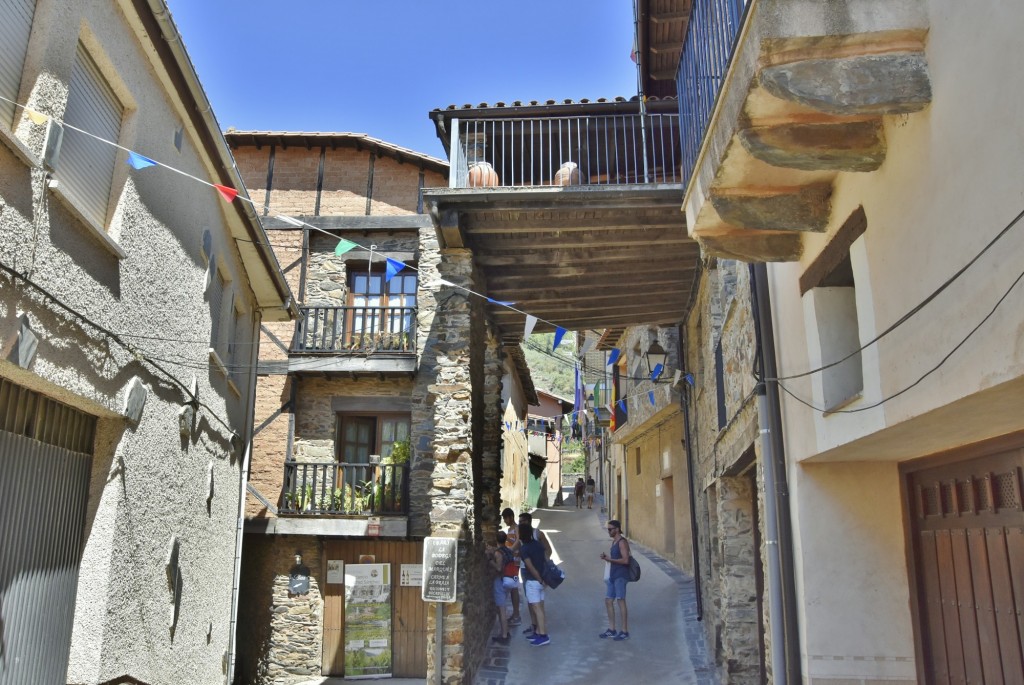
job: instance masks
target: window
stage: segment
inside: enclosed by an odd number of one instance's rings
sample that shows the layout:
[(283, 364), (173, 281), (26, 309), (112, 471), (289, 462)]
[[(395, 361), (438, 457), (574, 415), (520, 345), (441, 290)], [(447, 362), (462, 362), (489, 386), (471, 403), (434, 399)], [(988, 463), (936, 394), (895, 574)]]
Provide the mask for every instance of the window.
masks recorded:
[[(0, 96), (11, 101), (17, 101), (22, 78), (25, 59), (29, 41), (36, 0), (6, 0), (3, 4), (3, 21), (0, 21)], [(0, 100), (0, 120), (5, 128), (11, 128), (16, 110), (15, 105), (11, 102)]]
[(801, 295), (805, 295), (805, 314), (813, 324), (807, 327), (808, 345), (813, 354), (817, 350), (817, 365), (828, 366), (820, 375), (820, 384), (815, 391), (826, 410), (835, 409), (857, 397), (863, 391), (863, 379), (858, 316), (856, 302), (856, 284), (850, 249), (854, 242), (863, 235), (866, 229), (866, 218), (862, 208), (858, 208), (847, 220), (831, 241), (800, 278)]
[(411, 423), (410, 415), (405, 414), (339, 414), (337, 424), (336, 457), (341, 463), (362, 464), (369, 463), (369, 455), (379, 455), (383, 458), (389, 457), (396, 442), (409, 440)]
[(355, 267), (350, 271), (348, 303), (353, 309), (349, 344), (358, 344), (364, 347), (372, 346), (378, 349), (406, 349), (410, 340), (416, 306), (417, 286), (416, 272), (395, 275), (390, 281), (385, 282), (385, 271), (375, 267), (371, 269)]
[(720, 430), (724, 428), (728, 422), (725, 387), (724, 361), (722, 345), (722, 341), (720, 339), (715, 346), (715, 380), (717, 409), (718, 429)]
[(118, 142), (124, 108), (84, 46), (79, 42), (73, 68), (64, 120), (69, 126), (65, 127), (56, 173), (57, 178), (64, 193), (73, 200), (78, 210), (90, 221), (102, 227), (106, 225), (117, 149), (113, 146), (69, 127), (81, 129), (107, 141)]

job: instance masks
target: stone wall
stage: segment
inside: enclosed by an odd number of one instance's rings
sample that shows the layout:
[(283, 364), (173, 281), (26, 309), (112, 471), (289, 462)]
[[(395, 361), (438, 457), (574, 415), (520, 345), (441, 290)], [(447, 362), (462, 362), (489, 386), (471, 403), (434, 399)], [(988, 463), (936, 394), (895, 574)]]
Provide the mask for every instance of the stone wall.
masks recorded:
[[(323, 630), (323, 599), (321, 593), (321, 545), (316, 537), (247, 535), (244, 542), (242, 585), (240, 600), (238, 638), (239, 651), (238, 682), (256, 685), (275, 685), (305, 681), (321, 674)], [(303, 564), (310, 569), (310, 593), (303, 595), (293, 595), (288, 592), (289, 574), (293, 566), (295, 553), (301, 553)]]
[[(714, 648), (723, 683), (758, 682), (760, 667), (761, 631), (756, 629), (758, 604), (761, 600), (767, 630), (767, 598), (759, 598), (753, 585), (754, 570), (763, 558), (763, 549), (755, 548), (755, 539), (764, 539), (763, 529), (757, 537), (752, 529), (752, 520), (763, 521), (763, 515), (754, 516), (756, 506), (760, 512), (763, 494), (759, 455), (757, 405), (754, 390), (753, 366), (756, 350), (750, 299), (749, 272), (745, 265), (728, 260), (714, 260), (702, 275), (696, 304), (687, 323), (687, 366), (695, 375), (695, 387), (688, 393), (696, 496), (701, 585), (705, 613), (704, 628)], [(725, 406), (725, 425), (719, 424), (715, 347), (722, 342), (722, 389)], [(754, 482), (738, 474), (754, 465)]]

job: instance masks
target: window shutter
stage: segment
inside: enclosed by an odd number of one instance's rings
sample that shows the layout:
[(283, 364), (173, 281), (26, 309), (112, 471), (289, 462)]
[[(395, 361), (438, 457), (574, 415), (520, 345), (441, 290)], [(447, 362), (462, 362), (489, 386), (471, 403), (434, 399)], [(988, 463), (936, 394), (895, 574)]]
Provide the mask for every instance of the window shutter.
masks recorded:
[[(66, 126), (56, 175), (66, 192), (80, 204), (87, 218), (105, 226), (117, 148)], [(123, 114), (123, 107), (82, 44), (79, 43), (71, 81), (64, 122), (108, 141), (117, 143)]]
[[(0, 0), (0, 17), (4, 17), (0, 24), (0, 96), (13, 101), (17, 99), (23, 73), (24, 63), (29, 41), (36, 0)], [(14, 119), (15, 107), (11, 102), (0, 101), (0, 119), (5, 127), (10, 127)]]

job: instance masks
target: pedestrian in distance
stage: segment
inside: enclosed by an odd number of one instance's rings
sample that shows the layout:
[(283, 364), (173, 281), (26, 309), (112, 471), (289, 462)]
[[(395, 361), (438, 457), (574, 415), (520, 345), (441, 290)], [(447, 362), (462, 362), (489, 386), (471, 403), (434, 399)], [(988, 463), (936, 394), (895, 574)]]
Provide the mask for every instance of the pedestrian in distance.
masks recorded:
[(545, 592), (545, 585), (542, 573), (546, 559), (544, 547), (534, 536), (534, 530), (531, 524), (521, 522), (519, 526), (519, 537), (521, 544), (520, 555), (524, 565), (522, 572), (523, 585), (529, 608), (534, 621), (533, 632), (527, 636), (533, 646), (542, 646), (550, 644), (551, 640), (547, 633), (546, 618), (544, 606)]
[[(605, 603), (608, 620), (608, 629), (598, 636), (603, 639), (611, 638), (617, 641), (629, 640), (628, 611), (626, 600), (626, 589), (629, 578), (629, 569), (630, 549), (628, 541), (621, 534), (621, 523), (617, 520), (609, 520), (606, 527), (608, 533), (612, 540), (611, 548), (608, 553), (602, 552), (600, 557), (605, 563), (605, 578), (606, 590)], [(616, 631), (615, 605), (618, 604), (621, 629)]]
[(586, 494), (587, 508), (592, 510), (596, 486), (595, 480), (592, 476), (588, 476), (586, 483)]
[[(512, 553), (515, 559), (516, 564), (520, 566), (520, 545), (518, 537), (518, 528), (514, 511), (510, 508), (505, 508), (502, 512), (502, 518), (504, 523), (507, 527), (506, 534), (506, 546)], [(509, 602), (512, 608), (512, 614), (508, 622), (510, 626), (517, 626), (521, 624), (521, 617), (518, 585), (517, 588), (509, 591)]]
[(579, 477), (575, 485), (574, 490), (575, 499), (577, 508), (581, 509), (586, 486), (582, 477)]
[(505, 532), (498, 530), (496, 537), (497, 547), (488, 546), (486, 550), (491, 567), (495, 574), (492, 584), (493, 597), (497, 610), (501, 631), (501, 635), (491, 638), (496, 642), (503, 644), (508, 644), (511, 636), (509, 630), (507, 612), (508, 594), (504, 582), (504, 574), (506, 562), (510, 555), (505, 545), (507, 536)]

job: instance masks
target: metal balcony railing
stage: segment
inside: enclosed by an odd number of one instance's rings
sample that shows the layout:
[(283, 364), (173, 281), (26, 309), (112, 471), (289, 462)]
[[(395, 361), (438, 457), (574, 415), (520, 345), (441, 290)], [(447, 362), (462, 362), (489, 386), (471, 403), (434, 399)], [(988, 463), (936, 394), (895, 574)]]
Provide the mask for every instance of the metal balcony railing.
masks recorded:
[(416, 307), (317, 306), (300, 307), (300, 316), (292, 351), (305, 353), (362, 354), (372, 352), (415, 353), (416, 345), (415, 337)]
[(496, 186), (507, 187), (681, 183), (678, 114), (655, 113), (642, 116), (638, 114), (525, 118), (452, 120), (450, 186), (456, 188)]
[(680, 115), (681, 164), (684, 184), (689, 183), (720, 90), (731, 59), (749, 0), (694, 0), (676, 78)]
[(334, 462), (301, 462), (286, 460), (284, 467), (284, 480), (279, 507), (280, 514), (321, 516), (325, 515), (404, 515), (408, 513), (409, 490), (409, 468), (407, 464), (354, 464)]

